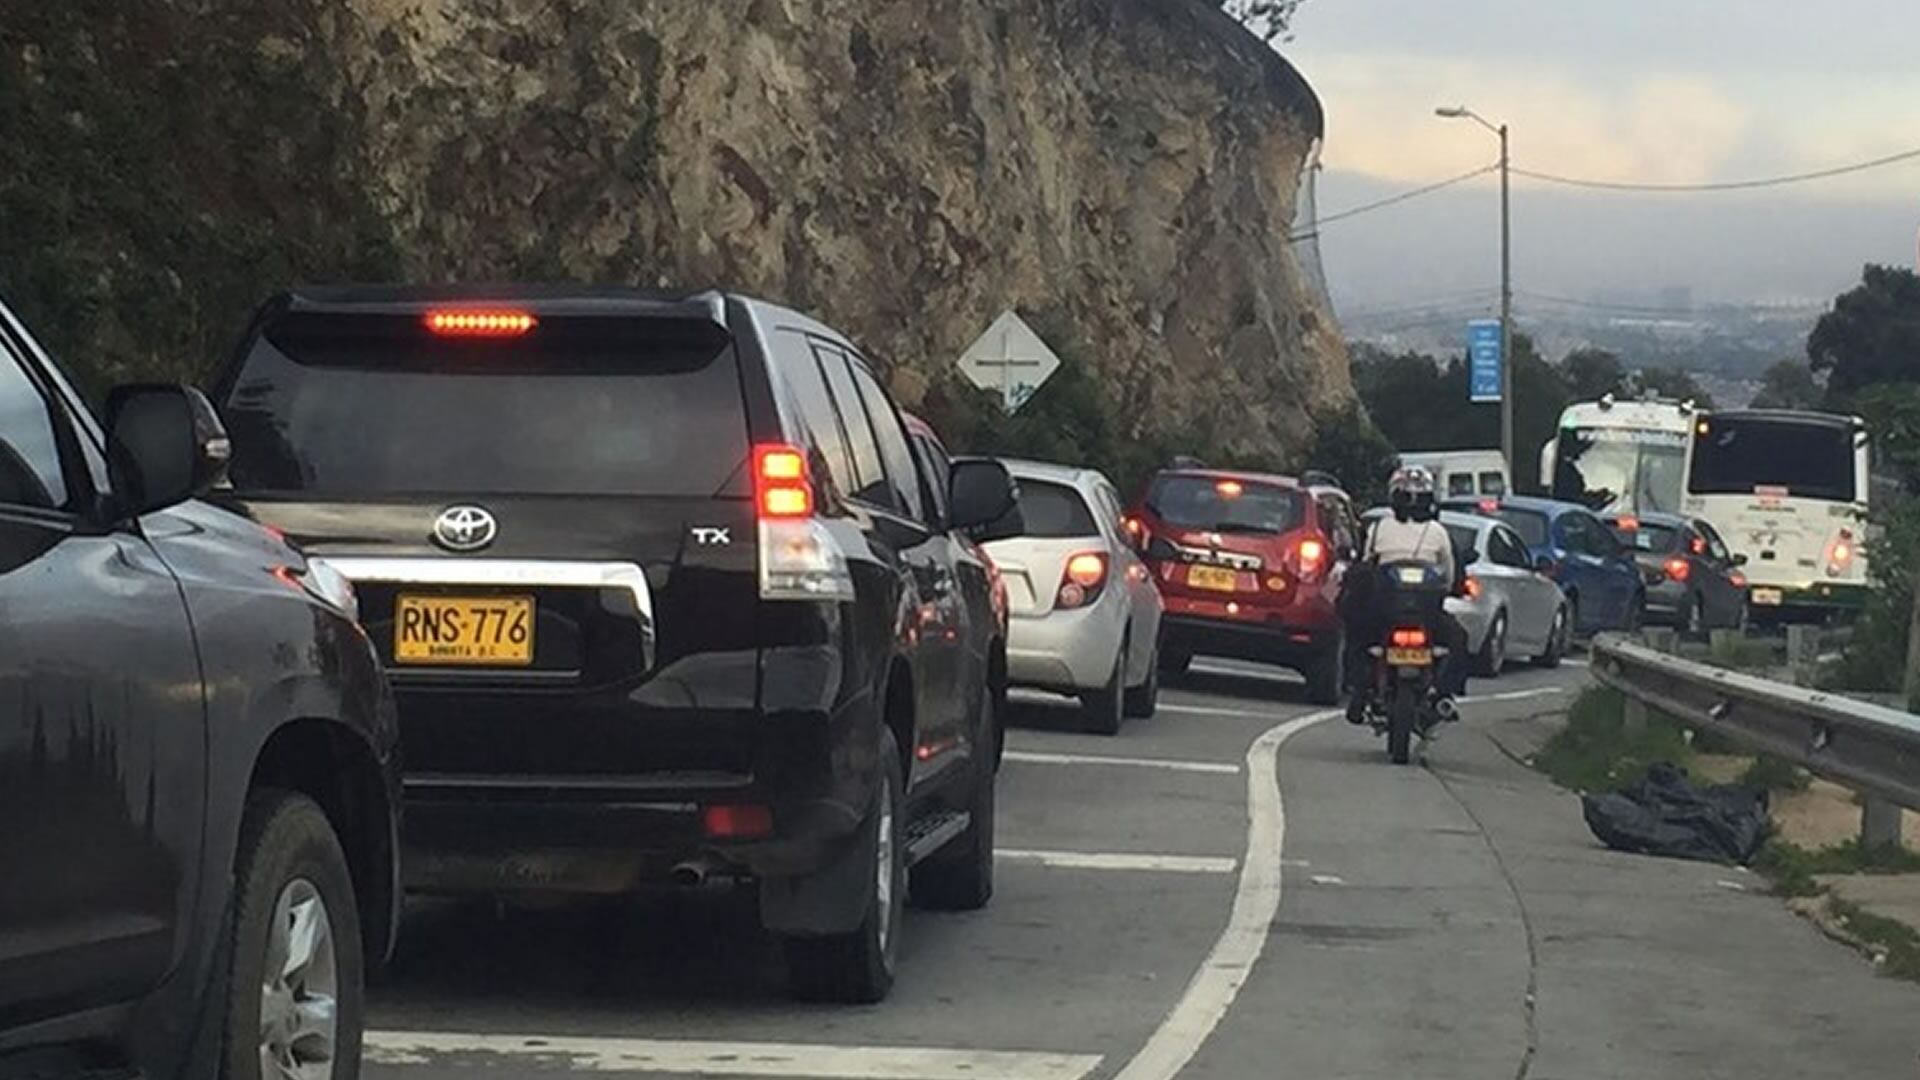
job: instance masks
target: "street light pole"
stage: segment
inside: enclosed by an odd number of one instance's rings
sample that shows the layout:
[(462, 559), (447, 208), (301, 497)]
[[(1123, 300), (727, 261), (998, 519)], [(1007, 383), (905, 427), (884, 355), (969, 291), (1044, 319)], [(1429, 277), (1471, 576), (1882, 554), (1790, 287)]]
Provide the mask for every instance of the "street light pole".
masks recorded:
[[(1495, 125), (1465, 106), (1436, 108), (1436, 116), (1447, 119), (1470, 119), (1497, 135), (1500, 141), (1501, 207), (1501, 437), (1501, 452), (1506, 462), (1510, 484), (1517, 472), (1514, 438), (1514, 379), (1510, 186), (1511, 168), (1509, 129), (1506, 124)], [(1550, 478), (1542, 478), (1543, 482), (1550, 482)]]
[[(1507, 468), (1509, 486), (1517, 474), (1514, 434), (1514, 368), (1512, 300), (1512, 271), (1509, 128), (1504, 122), (1498, 129), (1500, 143), (1502, 262), (1501, 308), (1502, 346), (1501, 445)], [(1541, 478), (1542, 482), (1550, 482), (1550, 478)]]

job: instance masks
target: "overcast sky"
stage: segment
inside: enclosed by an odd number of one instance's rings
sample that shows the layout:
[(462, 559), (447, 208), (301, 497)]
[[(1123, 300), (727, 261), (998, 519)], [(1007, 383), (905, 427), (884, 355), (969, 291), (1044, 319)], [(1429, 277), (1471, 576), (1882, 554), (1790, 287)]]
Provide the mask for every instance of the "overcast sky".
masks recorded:
[[(1317, 89), (1329, 118), (1319, 205), (1323, 215), (1486, 164), (1498, 155), (1493, 137), (1468, 121), (1437, 120), (1434, 106), (1459, 103), (1512, 126), (1516, 166), (1597, 179), (1685, 183), (1740, 179), (1824, 168), (1920, 147), (1920, 0), (1597, 0), (1307, 0), (1285, 52)], [(1620, 196), (1516, 183), (1517, 288), (1579, 296), (1682, 285), (1702, 299), (1758, 300), (1830, 295), (1852, 282), (1865, 261), (1913, 263), (1920, 218), (1920, 160), (1871, 173), (1769, 192), (1732, 195)], [(1497, 280), (1497, 190), (1487, 180), (1326, 228), (1322, 253), (1336, 301), (1346, 308), (1410, 304)]]

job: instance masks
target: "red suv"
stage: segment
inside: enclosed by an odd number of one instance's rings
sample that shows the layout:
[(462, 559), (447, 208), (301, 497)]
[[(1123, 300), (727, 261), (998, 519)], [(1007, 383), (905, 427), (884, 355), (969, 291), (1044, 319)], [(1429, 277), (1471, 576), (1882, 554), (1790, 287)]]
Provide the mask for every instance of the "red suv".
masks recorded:
[(1195, 653), (1272, 663), (1299, 671), (1307, 681), (1309, 699), (1318, 704), (1337, 704), (1343, 687), (1341, 632), (1334, 599), (1358, 535), (1349, 499), (1338, 487), (1264, 474), (1183, 468), (1162, 471), (1153, 478), (1132, 519), (1165, 602), (1163, 668), (1172, 674), (1183, 672)]

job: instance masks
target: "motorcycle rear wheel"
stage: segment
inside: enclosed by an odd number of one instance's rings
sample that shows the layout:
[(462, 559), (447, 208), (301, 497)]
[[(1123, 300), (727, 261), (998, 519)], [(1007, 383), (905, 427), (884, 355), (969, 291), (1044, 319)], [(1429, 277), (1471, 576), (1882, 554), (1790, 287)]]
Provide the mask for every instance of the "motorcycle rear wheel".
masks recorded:
[(1412, 735), (1415, 724), (1415, 713), (1418, 706), (1418, 694), (1409, 686), (1394, 687), (1389, 705), (1388, 750), (1391, 761), (1399, 765), (1409, 764)]

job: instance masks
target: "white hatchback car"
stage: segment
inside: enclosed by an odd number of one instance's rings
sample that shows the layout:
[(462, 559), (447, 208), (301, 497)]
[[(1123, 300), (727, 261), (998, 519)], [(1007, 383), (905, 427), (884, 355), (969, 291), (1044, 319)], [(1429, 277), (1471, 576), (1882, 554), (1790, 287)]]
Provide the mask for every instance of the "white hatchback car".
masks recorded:
[(1008, 668), (1009, 684), (1078, 696), (1090, 731), (1116, 734), (1124, 717), (1145, 718), (1155, 713), (1158, 689), (1158, 647), (1162, 607), (1160, 595), (1124, 524), (1121, 500), (1111, 482), (1095, 470), (1009, 459), (1005, 463), (1018, 484), (1024, 535), (983, 545), (1006, 582), (1010, 612)]

